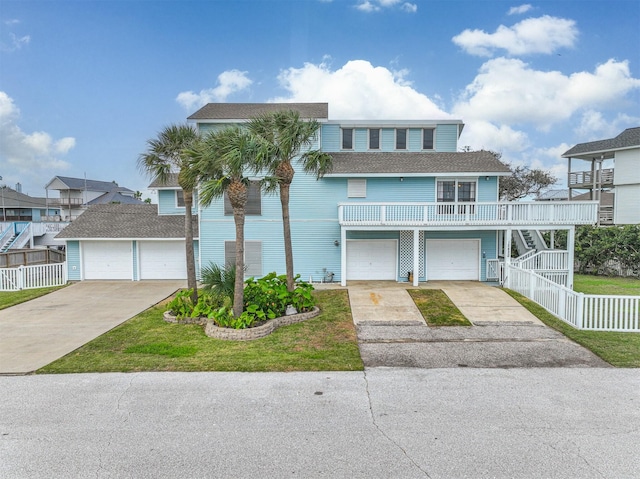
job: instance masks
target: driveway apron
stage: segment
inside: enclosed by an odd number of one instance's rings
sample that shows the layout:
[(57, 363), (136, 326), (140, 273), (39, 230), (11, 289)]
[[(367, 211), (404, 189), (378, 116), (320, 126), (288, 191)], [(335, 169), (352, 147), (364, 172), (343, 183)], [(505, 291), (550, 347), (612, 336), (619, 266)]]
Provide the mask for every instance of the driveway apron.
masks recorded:
[(173, 294), (178, 289), (185, 286), (184, 281), (83, 281), (38, 298), (0, 311), (0, 374), (26, 374), (34, 371), (65, 355)]
[(545, 325), (500, 288), (469, 281), (434, 281), (421, 284), (419, 289), (441, 289), (474, 326), (468, 327), (431, 327), (427, 325), (406, 290), (414, 287), (404, 283), (363, 281), (348, 283), (349, 296), (362, 359), (366, 368), (379, 367), (453, 368), (462, 367), (493, 368), (542, 367), (610, 367), (607, 363), (586, 349)]

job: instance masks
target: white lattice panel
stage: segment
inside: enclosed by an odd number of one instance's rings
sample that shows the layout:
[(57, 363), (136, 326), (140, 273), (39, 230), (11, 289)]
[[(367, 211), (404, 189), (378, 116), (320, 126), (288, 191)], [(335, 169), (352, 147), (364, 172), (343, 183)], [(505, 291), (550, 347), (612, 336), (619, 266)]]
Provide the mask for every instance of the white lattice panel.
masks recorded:
[[(413, 271), (413, 231), (400, 231), (400, 243), (399, 247), (400, 251), (400, 278), (406, 278), (409, 271)], [(419, 234), (419, 277), (424, 277), (424, 232), (420, 231)]]

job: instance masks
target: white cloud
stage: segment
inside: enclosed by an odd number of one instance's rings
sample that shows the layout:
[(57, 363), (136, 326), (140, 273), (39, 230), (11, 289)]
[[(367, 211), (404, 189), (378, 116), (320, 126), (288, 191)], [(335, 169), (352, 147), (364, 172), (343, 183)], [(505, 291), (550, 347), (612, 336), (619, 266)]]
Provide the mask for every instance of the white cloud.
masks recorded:
[(327, 63), (315, 64), (307, 63), (301, 68), (290, 68), (281, 72), (279, 79), (281, 86), (288, 91), (289, 95), (269, 100), (275, 102), (329, 102), (331, 119), (439, 119), (452, 117), (425, 95), (415, 90), (406, 78), (408, 74), (407, 70), (392, 71), (384, 67), (374, 67), (370, 62), (362, 60), (353, 60), (336, 70), (331, 70)]
[(472, 83), (468, 85), (453, 109), (453, 113), (469, 122), (488, 121), (497, 124), (519, 125), (530, 124), (541, 130), (548, 130), (552, 125), (566, 120), (576, 113), (597, 108), (614, 108), (624, 100), (625, 95), (631, 91), (640, 89), (640, 79), (633, 78), (630, 73), (628, 62), (612, 60), (596, 67), (595, 72), (579, 72), (567, 76), (557, 71), (544, 71), (534, 70), (526, 63), (516, 59), (496, 58), (483, 64), (478, 74)]
[(507, 157), (515, 153), (520, 153), (530, 147), (530, 143), (528, 137), (524, 132), (516, 130), (506, 125), (496, 125), (488, 121), (476, 120), (468, 123), (465, 119), (465, 127), (458, 143), (461, 147), (470, 146), (472, 151), (481, 149), (494, 151), (502, 153)]
[(546, 54), (552, 53), (559, 48), (572, 48), (577, 40), (578, 32), (574, 21), (545, 15), (541, 17), (526, 19), (510, 27), (500, 25), (494, 33), (487, 33), (482, 30), (465, 30), (451, 39), (454, 43), (470, 54), (480, 56), (490, 56), (497, 50), (504, 50), (511, 55), (521, 55), (541, 53)]
[(362, 0), (354, 6), (355, 8), (366, 13), (377, 12), (387, 8), (391, 8), (397, 6), (402, 10), (409, 13), (413, 13), (417, 12), (417, 4), (406, 2), (402, 2), (402, 0)]
[(44, 174), (48, 175), (55, 170), (63, 170), (69, 168), (69, 163), (57, 157), (68, 153), (75, 145), (75, 139), (69, 136), (55, 141), (47, 132), (38, 132), (26, 133), (16, 124), (20, 113), (13, 100), (4, 92), (0, 91), (0, 161), (3, 167), (3, 174), (5, 182), (16, 181), (21, 181), (23, 176), (34, 177)]
[(528, 4), (524, 4), (519, 6), (513, 7), (511, 7), (508, 12), (508, 15), (516, 15), (523, 14), (529, 11), (533, 8), (532, 5)]
[(9, 31), (7, 40), (0, 41), (0, 50), (6, 52), (12, 52), (20, 49), (30, 43), (30, 36), (26, 35), (18, 37), (13, 33)]
[(221, 73), (218, 77), (218, 84), (216, 87), (202, 90), (198, 93), (191, 91), (180, 92), (175, 100), (188, 110), (193, 110), (211, 102), (225, 102), (230, 95), (245, 90), (254, 82), (246, 76), (248, 72), (234, 69)]
[(640, 116), (634, 117), (627, 115), (619, 114), (613, 119), (605, 117), (601, 111), (589, 110), (583, 113), (579, 124), (574, 130), (576, 137), (581, 138), (580, 142), (593, 141), (603, 139), (612, 138), (616, 136), (626, 128), (640, 124)]

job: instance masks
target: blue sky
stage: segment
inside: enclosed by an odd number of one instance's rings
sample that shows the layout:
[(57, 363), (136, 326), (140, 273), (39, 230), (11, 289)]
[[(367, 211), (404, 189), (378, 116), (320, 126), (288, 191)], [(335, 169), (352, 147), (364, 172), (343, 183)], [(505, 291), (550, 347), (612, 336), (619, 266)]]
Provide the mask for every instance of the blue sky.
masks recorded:
[(459, 144), (500, 151), (508, 162), (549, 169), (565, 183), (566, 161), (559, 156), (576, 143), (613, 137), (624, 129), (640, 125), (640, 0), (514, 2), (510, 1), (299, 0), (173, 1), (58, 1), (0, 0), (0, 176), (8, 187), (22, 182), (24, 192), (44, 197), (44, 185), (56, 174), (116, 182), (142, 192), (150, 181), (137, 171), (136, 161), (146, 144), (166, 124), (181, 122), (206, 102), (328, 101), (330, 119), (462, 119), (466, 125)]

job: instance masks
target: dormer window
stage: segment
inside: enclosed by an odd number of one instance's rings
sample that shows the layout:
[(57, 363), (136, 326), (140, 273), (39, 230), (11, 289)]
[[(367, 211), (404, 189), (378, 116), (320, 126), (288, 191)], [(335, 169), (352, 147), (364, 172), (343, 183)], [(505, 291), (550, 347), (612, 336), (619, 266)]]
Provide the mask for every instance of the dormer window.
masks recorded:
[(373, 129), (369, 129), (369, 149), (379, 149), (380, 147), (380, 129), (374, 128)]
[(349, 150), (353, 149), (353, 128), (343, 128), (342, 131), (342, 149)]
[(175, 190), (176, 196), (176, 207), (179, 208), (184, 208), (185, 206), (183, 190), (181, 189), (179, 190)]
[(433, 150), (434, 148), (434, 137), (435, 129), (431, 128), (423, 128), (423, 136), (422, 149), (425, 150)]
[(403, 150), (407, 148), (407, 129), (405, 128), (400, 128), (396, 129), (396, 149), (399, 150)]

